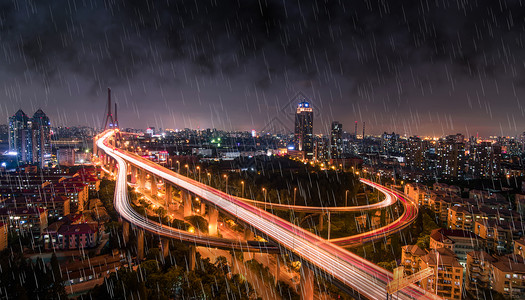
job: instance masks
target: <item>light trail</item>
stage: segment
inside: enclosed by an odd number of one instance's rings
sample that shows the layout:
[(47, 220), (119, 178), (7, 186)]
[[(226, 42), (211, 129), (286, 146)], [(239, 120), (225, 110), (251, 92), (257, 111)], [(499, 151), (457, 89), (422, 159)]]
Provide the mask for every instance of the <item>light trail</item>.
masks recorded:
[[(356, 212), (375, 209), (379, 209), (387, 207), (393, 204), (397, 201), (390, 193), (385, 192), (381, 185), (372, 186), (384, 193), (386, 197), (383, 201), (369, 205), (355, 206), (331, 207), (306, 206), (296, 205), (290, 205), (277, 203), (273, 203), (261, 201), (254, 200), (245, 198), (237, 197), (236, 198), (244, 202), (252, 204), (258, 207), (269, 207), (274, 210), (293, 210), (296, 212), (321, 213), (334, 212)], [(371, 185), (365, 182), (364, 182), (361, 178), (361, 182)]]
[[(201, 183), (161, 167), (136, 155), (112, 147), (107, 144), (107, 140), (112, 136), (113, 132), (109, 131), (101, 136), (96, 145), (116, 160), (119, 166), (117, 190), (115, 194), (116, 206), (125, 219), (140, 227), (144, 228), (155, 233), (161, 234), (157, 225), (150, 229), (150, 222), (145, 221), (143, 217), (134, 215), (125, 204), (129, 205), (127, 198), (126, 175), (127, 162), (195, 194), (224, 211), (253, 226), (284, 248), (323, 271), (331, 275), (345, 285), (355, 290), (365, 297), (372, 299), (379, 299), (386, 298), (386, 286), (392, 279), (392, 273), (322, 238), (261, 209), (240, 200), (221, 191), (212, 188)], [(442, 299), (413, 284), (393, 295), (393, 299)], [(168, 237), (171, 230), (167, 228), (167, 232), (162, 232)], [(173, 238), (179, 238), (179, 233), (173, 233)]]

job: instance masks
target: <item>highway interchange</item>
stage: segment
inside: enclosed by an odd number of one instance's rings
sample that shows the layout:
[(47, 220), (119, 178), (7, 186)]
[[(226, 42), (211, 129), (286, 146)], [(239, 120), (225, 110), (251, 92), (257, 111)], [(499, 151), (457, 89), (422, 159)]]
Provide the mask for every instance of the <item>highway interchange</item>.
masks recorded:
[[(292, 224), (266, 211), (223, 192), (181, 175), (131, 153), (116, 148), (110, 145), (109, 141), (114, 134), (111, 130), (101, 135), (97, 142), (98, 147), (117, 162), (118, 166), (117, 182), (115, 196), (115, 208), (124, 219), (137, 226), (156, 234), (177, 239), (188, 242), (201, 243), (197, 236), (153, 222), (135, 212), (129, 203), (127, 196), (127, 171), (128, 163), (138, 167), (198, 196), (223, 211), (254, 227), (267, 236), (283, 250), (290, 251), (316, 268), (330, 275), (344, 285), (356, 291), (361, 295), (370, 299), (383, 299), (387, 297), (386, 286), (392, 279), (392, 273), (338, 246), (361, 242), (368, 238), (377, 237), (381, 238), (409, 225), (417, 215), (417, 205), (407, 198), (396, 192), (371, 182), (365, 183), (376, 187), (386, 194), (388, 203), (397, 199), (401, 200), (406, 209), (403, 215), (392, 223), (386, 226), (358, 236), (354, 236), (352, 240), (340, 240), (328, 241), (306, 230)], [(391, 296), (395, 299), (441, 299), (434, 295), (413, 284)], [(227, 240), (208, 237), (200, 237), (207, 239), (206, 243), (212, 247), (233, 247), (238, 249), (239, 241)]]

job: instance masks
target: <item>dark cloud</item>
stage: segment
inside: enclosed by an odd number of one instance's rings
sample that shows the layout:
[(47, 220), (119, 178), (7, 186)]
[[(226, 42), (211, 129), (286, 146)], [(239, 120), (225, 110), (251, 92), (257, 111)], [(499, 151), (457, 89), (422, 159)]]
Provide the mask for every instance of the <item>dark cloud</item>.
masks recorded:
[[(5, 106), (4, 116), (16, 106), (38, 101), (42, 89), (47, 98), (53, 98), (49, 106), (75, 101), (71, 97), (99, 105), (106, 86), (112, 86), (131, 115), (140, 115), (140, 126), (162, 120), (171, 125), (175, 112), (183, 109), (189, 113), (182, 119), (191, 118), (198, 123), (210, 125), (209, 107), (221, 107), (221, 111), (232, 110), (221, 122), (236, 127), (262, 127), (270, 118), (260, 106), (283, 104), (300, 89), (313, 98), (323, 112), (318, 129), (336, 118), (349, 123), (356, 119), (369, 121), (371, 130), (430, 131), (418, 115), (441, 114), (460, 120), (468, 111), (458, 112), (456, 105), (470, 103), (466, 98), (487, 102), (507, 101), (490, 114), (480, 104), (482, 112), (470, 111), (485, 118), (489, 115), (496, 131), (500, 130), (499, 115), (505, 116), (507, 107), (519, 120), (524, 116), (520, 98), (523, 92), (523, 43), (525, 11), (520, 1), (401, 1), (293, 1), (289, 0), (229, 1), (101, 1), (28, 1), (0, 1), (0, 62), (4, 67), (3, 74), (7, 100), (13, 101), (13, 107)], [(231, 117), (238, 112), (245, 112), (245, 118)], [(95, 116), (97, 107), (85, 108)], [(405, 120), (392, 120), (393, 114)], [(441, 106), (432, 105), (439, 98)]]

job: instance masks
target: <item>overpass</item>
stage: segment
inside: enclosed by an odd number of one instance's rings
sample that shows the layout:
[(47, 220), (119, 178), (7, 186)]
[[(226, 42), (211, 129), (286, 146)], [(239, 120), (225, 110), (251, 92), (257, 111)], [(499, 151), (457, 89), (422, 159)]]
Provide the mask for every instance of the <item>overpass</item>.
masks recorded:
[[(154, 233), (163, 234), (169, 237), (179, 238), (178, 233), (170, 234), (164, 231), (160, 233), (158, 226), (150, 228), (150, 223), (127, 209), (125, 203), (129, 203), (127, 197), (127, 172), (128, 164), (132, 167), (162, 179), (168, 184), (176, 186), (187, 193), (195, 194), (205, 200), (215, 208), (234, 216), (243, 222), (252, 226), (267, 236), (278, 245), (281, 251), (289, 251), (302, 259), (303, 264), (324, 272), (346, 287), (355, 291), (365, 298), (372, 299), (378, 299), (387, 298), (386, 287), (393, 277), (392, 273), (387, 271), (364, 259), (324, 239), (286, 221), (264, 210), (242, 201), (223, 192), (164, 168), (138, 156), (110, 145), (110, 141), (114, 133), (113, 129), (103, 133), (97, 141), (97, 146), (116, 162), (118, 169), (117, 183), (115, 197), (116, 208), (123, 218), (137, 226)], [(415, 285), (412, 284), (392, 296), (393, 299), (441, 299)], [(311, 269), (305, 268), (303, 277), (309, 278), (310, 282), (305, 284), (313, 287), (313, 277)], [(307, 298), (311, 298), (311, 294), (302, 294)]]

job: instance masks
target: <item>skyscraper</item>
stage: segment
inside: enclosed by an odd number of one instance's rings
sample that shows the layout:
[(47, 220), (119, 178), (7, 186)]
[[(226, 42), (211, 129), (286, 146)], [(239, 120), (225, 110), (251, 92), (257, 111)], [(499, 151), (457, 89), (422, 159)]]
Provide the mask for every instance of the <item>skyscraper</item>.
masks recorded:
[(40, 109), (38, 109), (33, 116), (31, 120), (32, 138), (32, 155), (33, 153), (32, 162), (34, 163), (38, 163), (42, 168), (45, 164), (47, 159), (51, 151), (50, 131), (50, 121), (46, 114)]
[(20, 109), (13, 116), (9, 118), (9, 150), (12, 152), (17, 152), (18, 160), (22, 162), (32, 162), (32, 138), (30, 124), (28, 116)]
[(332, 124), (331, 129), (330, 150), (330, 158), (333, 159), (337, 159), (341, 158), (343, 151), (342, 129), (342, 124), (337, 121), (333, 121)]
[(311, 106), (308, 102), (304, 101), (298, 104), (295, 119), (295, 150), (302, 151), (304, 159), (313, 159), (313, 111)]
[(13, 116), (9, 118), (9, 150), (17, 153), (18, 159), (20, 162), (27, 163), (37, 163), (42, 167), (44, 166), (48, 155), (49, 155), (51, 150), (50, 135), (50, 120), (40, 108), (33, 116), (31, 120), (22, 110), (18, 110)]

